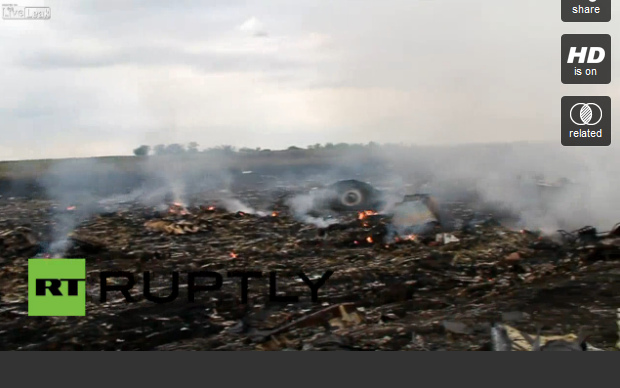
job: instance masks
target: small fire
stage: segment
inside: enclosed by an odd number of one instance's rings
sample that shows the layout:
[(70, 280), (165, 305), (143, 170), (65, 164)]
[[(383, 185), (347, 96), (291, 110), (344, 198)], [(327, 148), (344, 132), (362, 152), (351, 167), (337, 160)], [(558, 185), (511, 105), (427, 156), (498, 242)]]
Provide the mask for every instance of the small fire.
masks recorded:
[(366, 238), (366, 241), (371, 244), (374, 242), (373, 238), (369, 236), (369, 237)]
[(72, 211), (76, 209), (76, 206), (70, 206), (65, 209), (68, 211)]
[(277, 217), (278, 216), (278, 212), (274, 211), (271, 213), (272, 218), (273, 217)]
[(401, 236), (397, 236), (393, 238), (394, 243), (398, 243), (408, 241), (417, 241), (417, 235), (413, 234), (409, 234), (411, 235)]
[(230, 255), (230, 257), (234, 259), (238, 258), (238, 256), (235, 252), (231, 252)]
[(214, 206), (209, 206), (208, 209), (208, 211), (215, 211), (216, 207)]
[(379, 214), (377, 212), (370, 210), (365, 210), (367, 211), (363, 211), (359, 212), (358, 219), (361, 220), (365, 219), (370, 216)]
[(190, 214), (189, 213), (184, 206), (184, 205), (178, 202), (174, 202), (169, 208), (168, 212), (171, 214), (184, 215)]

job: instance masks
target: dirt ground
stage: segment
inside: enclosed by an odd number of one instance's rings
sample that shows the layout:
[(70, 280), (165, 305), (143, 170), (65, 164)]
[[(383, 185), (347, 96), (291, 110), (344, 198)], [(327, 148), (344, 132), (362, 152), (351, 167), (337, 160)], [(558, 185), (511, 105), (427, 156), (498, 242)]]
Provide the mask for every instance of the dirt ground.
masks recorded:
[[(603, 251), (599, 243), (589, 246), (569, 244), (529, 231), (509, 230), (494, 218), (467, 221), (450, 234), (459, 241), (448, 243), (418, 236), (397, 241), (386, 240), (387, 219), (379, 214), (361, 218), (358, 213), (344, 214), (335, 226), (322, 229), (295, 219), (283, 201), (271, 198), (260, 203), (271, 204), (260, 214), (227, 211), (207, 192), (195, 198), (185, 212), (162, 211), (135, 203), (126, 203), (110, 212), (103, 209), (93, 214), (80, 214), (80, 204), (72, 207), (43, 200), (2, 197), (0, 203), (0, 350), (450, 350), (491, 350), (491, 324), (499, 321), (533, 334), (539, 327), (544, 335), (563, 335), (586, 330), (590, 345), (603, 350), (614, 350), (618, 340), (616, 311), (620, 304), (620, 259), (614, 253), (616, 241), (611, 239)], [(87, 304), (85, 317), (29, 317), (27, 302), (27, 264), (30, 257), (45, 259), (59, 222), (64, 219), (76, 220), (64, 257), (87, 259)], [(128, 304), (119, 293), (110, 292), (106, 303), (99, 302), (99, 272), (120, 270), (136, 273), (137, 284), (131, 291), (137, 302)], [(187, 271), (214, 271), (223, 275), (223, 286), (218, 290), (201, 292), (194, 303), (187, 302)], [(142, 297), (142, 272), (153, 272), (152, 292), (163, 297), (170, 293), (170, 271), (181, 272), (179, 298), (167, 304), (156, 304)], [(226, 277), (229, 270), (263, 272), (263, 279), (249, 279), (248, 304), (242, 304), (239, 278)], [(299, 301), (289, 304), (269, 301), (269, 271), (276, 271), (278, 292), (299, 295)], [(313, 280), (328, 271), (334, 272), (318, 291), (318, 302), (312, 302), (309, 289), (298, 276), (301, 270)], [(443, 204), (455, 214), (467, 214), (467, 203)], [(260, 202), (260, 191), (240, 195)]]

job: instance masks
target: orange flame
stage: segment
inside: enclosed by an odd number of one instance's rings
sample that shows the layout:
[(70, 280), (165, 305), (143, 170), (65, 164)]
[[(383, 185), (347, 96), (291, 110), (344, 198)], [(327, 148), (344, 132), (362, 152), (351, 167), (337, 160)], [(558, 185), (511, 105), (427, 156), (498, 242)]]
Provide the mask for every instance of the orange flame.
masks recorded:
[(70, 206), (65, 209), (68, 211), (72, 211), (76, 209), (76, 206)]
[(238, 258), (238, 256), (235, 252), (231, 252), (230, 255), (230, 257), (234, 259)]
[(185, 215), (186, 215), (190, 213), (185, 209), (184, 205), (178, 202), (173, 202), (168, 211), (170, 214)]
[(209, 206), (208, 209), (210, 211), (214, 211), (216, 209), (215, 206)]
[(373, 238), (369, 236), (369, 237), (366, 238), (366, 241), (371, 244), (374, 242)]
[(377, 212), (370, 210), (365, 210), (367, 211), (363, 211), (359, 212), (358, 217), (359, 220), (362, 220), (370, 216), (378, 214)]
[(274, 211), (271, 213), (272, 218), (273, 217), (277, 217), (278, 216), (278, 212)]

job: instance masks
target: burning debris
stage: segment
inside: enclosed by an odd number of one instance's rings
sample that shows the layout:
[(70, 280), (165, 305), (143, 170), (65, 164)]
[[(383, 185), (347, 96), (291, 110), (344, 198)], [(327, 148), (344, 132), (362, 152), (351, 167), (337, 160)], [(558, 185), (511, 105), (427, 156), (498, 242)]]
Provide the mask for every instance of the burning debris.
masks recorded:
[(363, 220), (378, 214), (378, 212), (370, 210), (367, 210), (359, 212), (358, 218), (359, 220)]
[(186, 215), (190, 214), (189, 212), (183, 204), (178, 202), (174, 202), (168, 209), (168, 213), (176, 215)]
[(226, 210), (232, 213), (236, 213), (241, 215), (248, 214), (263, 216), (267, 215), (265, 212), (257, 210), (237, 199), (226, 198), (221, 201), (223, 205)]
[[(528, 342), (529, 320), (517, 321), (524, 331), (508, 325), (489, 327), (503, 311), (523, 311), (521, 317), (543, 312), (549, 326), (581, 327), (578, 311), (611, 327), (617, 323), (620, 260), (619, 227), (601, 234), (592, 227), (550, 236), (537, 231), (509, 229), (493, 218), (474, 218), (467, 203), (438, 203), (431, 195), (410, 195), (392, 206), (376, 206), (375, 191), (350, 180), (335, 198), (341, 205), (315, 208), (317, 195), (293, 193), (270, 203), (260, 196), (271, 198), (269, 192), (251, 191), (236, 194), (244, 200), (223, 200), (217, 193), (187, 202), (165, 203), (162, 209), (132, 201), (113, 212), (83, 217), (81, 202), (66, 216), (74, 223), (71, 234), (48, 219), (63, 220), (55, 213), (39, 211), (50, 207), (49, 202), (15, 201), (0, 204), (0, 298), (0, 328), (5, 338), (3, 349), (222, 349), (475, 350), (582, 350), (584, 342), (577, 338), (542, 336)], [(233, 270), (282, 271), (283, 286), (273, 291), (261, 282), (248, 281), (253, 305), (240, 305), (238, 283), (229, 280), (197, 305), (169, 305), (155, 309), (140, 300), (134, 304), (87, 301), (88, 321), (81, 322), (26, 319), (27, 257), (53, 258), (60, 251), (67, 257), (86, 258), (91, 270), (120, 270), (134, 272), (204, 271)], [(305, 285), (293, 281), (298, 271), (319, 274), (327, 267), (334, 271), (323, 287), (319, 304), (270, 303), (283, 290), (297, 292)], [(594, 333), (589, 340), (602, 349), (611, 349), (617, 340), (606, 333)], [(153, 283), (153, 293), (167, 295), (169, 284)], [(448, 213), (459, 227), (445, 227)], [(588, 341), (586, 350), (596, 350)], [(26, 219), (32, 225), (18, 225)]]

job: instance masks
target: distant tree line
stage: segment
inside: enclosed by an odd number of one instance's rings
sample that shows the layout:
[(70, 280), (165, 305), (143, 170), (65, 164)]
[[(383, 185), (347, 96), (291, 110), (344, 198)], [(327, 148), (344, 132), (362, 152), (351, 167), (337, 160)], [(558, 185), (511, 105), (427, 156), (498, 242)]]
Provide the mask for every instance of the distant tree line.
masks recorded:
[[(198, 142), (191, 142), (186, 145), (176, 143), (170, 144), (160, 144), (153, 147), (146, 145), (142, 145), (133, 150), (134, 156), (163, 155), (173, 155), (199, 153), (214, 153), (229, 154), (240, 153), (247, 154), (266, 153), (273, 152), (269, 149), (263, 149), (259, 147), (255, 148), (250, 148), (246, 147), (238, 149), (229, 145), (224, 145), (200, 150)], [(305, 150), (317, 151), (318, 150), (342, 150), (369, 149), (387, 146), (403, 147), (403, 145), (387, 144), (383, 146), (374, 142), (370, 142), (366, 144), (332, 143), (319, 144), (319, 143), (307, 146)], [(296, 146), (289, 146), (286, 151), (304, 151), (304, 149)]]
[(202, 152), (211, 152), (232, 153), (236, 152), (235, 147), (226, 145), (200, 150), (198, 142), (191, 142), (186, 145), (177, 143), (169, 144), (158, 144), (153, 147), (146, 145), (142, 145), (133, 150), (134, 156), (161, 155), (195, 154)]

